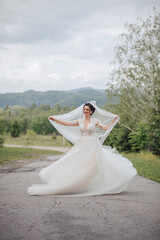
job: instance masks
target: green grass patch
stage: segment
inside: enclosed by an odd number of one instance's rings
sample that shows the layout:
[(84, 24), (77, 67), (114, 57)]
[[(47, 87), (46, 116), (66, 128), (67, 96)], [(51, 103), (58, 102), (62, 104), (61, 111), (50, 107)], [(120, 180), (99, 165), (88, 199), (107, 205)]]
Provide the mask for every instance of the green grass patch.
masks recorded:
[(4, 148), (0, 148), (0, 163), (1, 165), (11, 163), (13, 163), (18, 160), (27, 159), (31, 159), (38, 158), (40, 155), (45, 154), (49, 154), (53, 155), (62, 154), (62, 152), (50, 150), (36, 149), (19, 148), (7, 147), (2, 147)]
[(160, 183), (160, 157), (148, 152), (143, 152), (139, 153), (127, 153), (129, 154), (123, 153), (123, 157), (124, 156), (130, 160), (134, 164), (132, 165), (136, 168), (139, 175), (147, 178)]
[[(64, 138), (62, 137), (64, 136), (56, 136), (56, 139), (52, 139), (52, 135), (36, 135), (35, 139), (31, 140), (31, 141), (30, 145), (35, 146), (33, 145), (42, 146), (56, 146), (71, 147), (72, 145), (69, 141)], [(9, 144), (22, 145), (26, 146), (27, 144), (27, 137), (26, 135), (22, 135), (16, 138), (14, 138), (9, 135), (4, 135), (5, 144)]]

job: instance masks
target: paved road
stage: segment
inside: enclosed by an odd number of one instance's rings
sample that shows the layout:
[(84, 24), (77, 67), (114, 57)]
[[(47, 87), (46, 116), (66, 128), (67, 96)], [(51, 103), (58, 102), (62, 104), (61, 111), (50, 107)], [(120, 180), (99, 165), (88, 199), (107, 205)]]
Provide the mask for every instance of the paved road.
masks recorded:
[(28, 240), (145, 240), (160, 240), (160, 206), (159, 202), (160, 198), (160, 185), (157, 183), (137, 175), (130, 184), (127, 190), (121, 194), (85, 197), (56, 197), (52, 195), (44, 196), (29, 196), (26, 188), (34, 183), (40, 183), (38, 175), (40, 169), (52, 163), (58, 157), (54, 157), (33, 162), (19, 166), (13, 168), (11, 165), (6, 168), (1, 169), (0, 180), (0, 240), (15, 240), (19, 239)]

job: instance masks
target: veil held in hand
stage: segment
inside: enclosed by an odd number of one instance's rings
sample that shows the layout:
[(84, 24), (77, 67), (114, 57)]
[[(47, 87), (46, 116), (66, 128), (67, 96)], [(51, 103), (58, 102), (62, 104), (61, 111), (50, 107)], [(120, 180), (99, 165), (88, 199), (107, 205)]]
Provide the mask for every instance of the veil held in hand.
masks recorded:
[[(78, 126), (65, 126), (54, 121), (48, 118), (48, 119), (53, 126), (67, 139), (74, 145), (81, 136), (80, 130)], [(97, 106), (95, 101), (90, 101), (86, 103), (88, 103), (92, 104), (95, 109), (95, 111), (91, 117), (92, 118), (97, 118), (98, 122), (99, 120), (99, 125), (109, 125), (117, 115), (111, 113), (107, 111), (102, 109)], [(55, 118), (64, 121), (68, 121), (73, 123), (77, 120), (81, 118), (84, 118), (83, 112), (83, 108), (84, 104), (82, 104), (82, 105), (73, 110), (68, 113), (63, 114), (59, 115), (54, 115)], [(102, 129), (98, 127), (96, 127), (95, 131), (93, 136), (97, 137), (102, 144), (103, 144), (105, 140), (113, 128), (119, 120), (120, 119), (119, 116), (118, 117), (110, 127), (105, 131)]]

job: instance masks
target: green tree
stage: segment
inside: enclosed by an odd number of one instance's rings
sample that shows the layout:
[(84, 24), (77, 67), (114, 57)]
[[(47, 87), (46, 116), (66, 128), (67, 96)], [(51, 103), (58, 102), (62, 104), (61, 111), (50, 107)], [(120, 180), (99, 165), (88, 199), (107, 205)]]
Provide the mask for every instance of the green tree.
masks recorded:
[(149, 135), (150, 142), (149, 147), (151, 151), (155, 154), (160, 155), (160, 111), (156, 111), (154, 108), (153, 110), (150, 117), (149, 131), (148, 135)]
[(7, 118), (7, 119), (4, 118), (5, 132), (9, 133), (10, 132), (11, 124), (11, 120)]
[(104, 145), (110, 145), (111, 147), (115, 147), (118, 151), (123, 152), (123, 151), (126, 152), (130, 152), (131, 150), (131, 144), (129, 142), (129, 137), (130, 131), (126, 128), (125, 128), (121, 125), (119, 124), (118, 123), (112, 131), (107, 138), (104, 143)]
[(48, 120), (48, 118), (44, 117), (39, 117), (37, 118), (32, 120), (31, 124), (30, 125), (30, 129), (37, 133), (37, 134), (41, 134), (45, 135), (53, 133), (55, 131), (56, 131), (54, 127), (52, 126)]
[(149, 148), (149, 137), (148, 133), (149, 131), (149, 127), (147, 123), (143, 122), (139, 122), (137, 127), (136, 132), (130, 132), (129, 136), (130, 140), (129, 138), (129, 142), (131, 145), (131, 150), (135, 152), (139, 152), (141, 150), (151, 150), (147, 148)]
[(21, 120), (20, 123), (20, 131), (24, 134), (25, 134), (29, 126), (30, 122), (28, 118), (25, 118)]
[(125, 23), (125, 32), (121, 36), (122, 43), (115, 48), (115, 60), (113, 63), (114, 67), (110, 78), (111, 82), (107, 91), (110, 101), (108, 105), (111, 108), (121, 117), (121, 122), (128, 126), (130, 129), (136, 130), (139, 122), (142, 121), (149, 125), (148, 130), (150, 129), (150, 134), (148, 134), (151, 140), (147, 142), (152, 146), (151, 149), (155, 151), (157, 147), (156, 141), (160, 142), (159, 133), (157, 133), (157, 122), (159, 122), (160, 102), (160, 26), (160, 13), (153, 9), (153, 14), (145, 19), (137, 18), (137, 23), (133, 24)]
[(54, 106), (53, 110), (54, 114), (59, 114), (59, 113), (61, 109), (60, 104), (56, 103)]
[(2, 119), (0, 119), (0, 135), (4, 134), (5, 129), (4, 120)]
[(20, 134), (20, 125), (18, 121), (16, 120), (15, 119), (12, 125), (11, 124), (10, 132), (12, 137), (18, 137)]
[(4, 133), (5, 129), (4, 120), (2, 119), (0, 119), (0, 142), (0, 147), (3, 147), (4, 139), (4, 137), (2, 136), (1, 135), (5, 134)]

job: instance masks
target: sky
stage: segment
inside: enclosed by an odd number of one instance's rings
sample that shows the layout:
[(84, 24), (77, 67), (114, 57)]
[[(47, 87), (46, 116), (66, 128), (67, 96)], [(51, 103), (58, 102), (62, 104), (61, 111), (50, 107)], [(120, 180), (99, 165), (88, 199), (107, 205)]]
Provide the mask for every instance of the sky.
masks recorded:
[(153, 12), (153, 6), (160, 10), (160, 0), (0, 0), (0, 93), (21, 92), (32, 89), (37, 91), (60, 90), (67, 90), (85, 87), (90, 87), (98, 89), (105, 89), (107, 85), (112, 68), (110, 64), (114, 57), (115, 50), (116, 45), (121, 43), (119, 36), (124, 30), (124, 23), (136, 23), (136, 15), (144, 18)]

